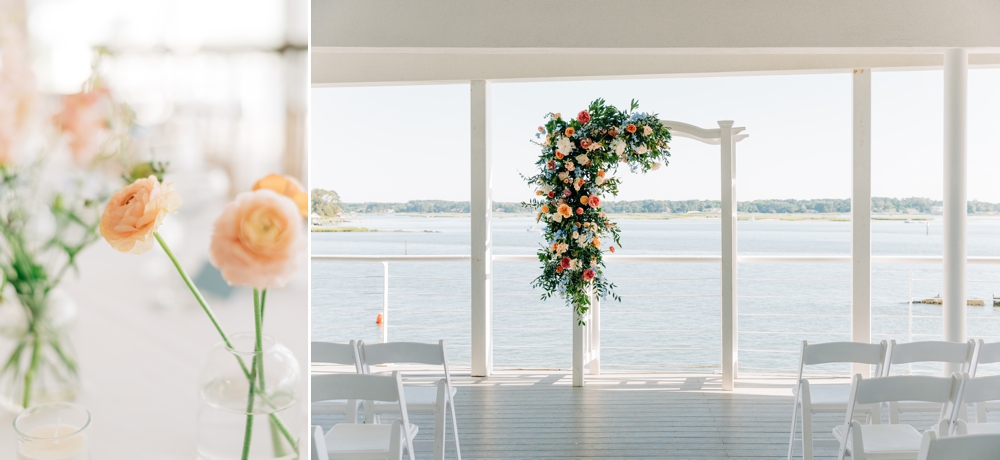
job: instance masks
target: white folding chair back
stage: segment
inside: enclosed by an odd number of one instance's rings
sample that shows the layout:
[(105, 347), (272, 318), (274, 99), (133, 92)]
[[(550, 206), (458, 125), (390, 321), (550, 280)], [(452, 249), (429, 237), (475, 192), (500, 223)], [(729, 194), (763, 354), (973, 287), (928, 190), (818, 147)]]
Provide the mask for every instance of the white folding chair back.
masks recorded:
[[(339, 343), (315, 341), (311, 342), (311, 362), (315, 364), (335, 364), (352, 366), (354, 372), (361, 373), (362, 367), (357, 341), (352, 340), (348, 343)], [(311, 405), (312, 414), (319, 415), (343, 413), (349, 423), (357, 423), (359, 407), (359, 400), (333, 400), (320, 402)]]
[(887, 362), (884, 367), (883, 376), (889, 376), (893, 365), (916, 363), (927, 363), (932, 362), (962, 364), (961, 373), (969, 372), (974, 350), (974, 344), (972, 340), (962, 343), (939, 341), (926, 341), (897, 344), (893, 339), (889, 346)]
[[(410, 412), (427, 412), (435, 415), (434, 448), (434, 459), (443, 459), (445, 454), (446, 415), (450, 411), (457, 460), (461, 460), (461, 456), (457, 428), (457, 418), (454, 405), (454, 397), (457, 391), (451, 384), (450, 371), (447, 361), (444, 341), (440, 340), (437, 344), (409, 342), (394, 342), (370, 344), (359, 342), (359, 349), (362, 365), (362, 372), (371, 374), (371, 366), (382, 364), (417, 364), (441, 366), (445, 377), (434, 386), (404, 386), (404, 391), (408, 396)], [(395, 405), (375, 403), (370, 404), (366, 403), (365, 414), (368, 422), (376, 421), (377, 413), (395, 411)]]
[(955, 403), (958, 398), (962, 381), (956, 374), (951, 377), (911, 376), (894, 376), (869, 379), (864, 379), (859, 375), (855, 375), (852, 385), (850, 398), (844, 424), (833, 429), (834, 436), (841, 442), (838, 459), (843, 460), (848, 453), (854, 460), (915, 458), (920, 448), (922, 438), (920, 432), (907, 424), (863, 425), (854, 419), (855, 406), (862, 404), (876, 404), (905, 400), (945, 405)]
[(926, 431), (923, 436), (917, 460), (974, 460), (993, 459), (1000, 456), (1000, 434), (986, 434), (946, 437), (939, 438), (934, 431)]
[[(995, 434), (1000, 433), (1000, 423), (988, 423), (985, 407), (986, 403), (993, 401), (1000, 401), (1000, 375), (972, 378), (965, 373), (957, 404), (950, 408), (950, 415), (949, 422), (951, 429), (951, 434)], [(981, 413), (977, 412), (977, 420), (967, 422), (961, 419), (961, 409), (968, 404), (973, 404), (982, 409)]]
[[(889, 376), (893, 365), (899, 365), (917, 363), (944, 363), (961, 364), (960, 373), (967, 373), (970, 369), (976, 349), (975, 343), (972, 339), (964, 343), (959, 343), (940, 341), (923, 341), (898, 344), (893, 339), (890, 343), (887, 355), (887, 362), (884, 368), (883, 376)], [(935, 404), (922, 404), (904, 400), (899, 400), (889, 404), (889, 417), (890, 423), (898, 423), (901, 412), (938, 412), (944, 414), (944, 408)]]
[(311, 342), (311, 363), (337, 364), (354, 366), (355, 372), (362, 373), (362, 366), (356, 340), (351, 340), (348, 344), (316, 341)]
[(329, 460), (329, 458), (327, 450), (323, 431), (321, 426), (312, 425), (310, 435), (311, 440), (310, 445), (310, 460)]
[[(788, 460), (792, 459), (797, 417), (801, 407), (803, 460), (812, 460), (814, 446), (812, 416), (818, 413), (841, 413), (846, 409), (850, 390), (850, 385), (819, 385), (811, 386), (808, 380), (803, 378), (805, 366), (838, 363), (857, 363), (875, 365), (875, 375), (879, 375), (885, 359), (887, 348), (887, 342), (883, 340), (878, 344), (867, 344), (855, 342), (836, 342), (816, 344), (810, 344), (806, 341), (802, 342), (797, 382), (794, 391), (795, 401), (793, 405), (793, 413), (788, 452)], [(879, 405), (861, 409), (870, 413), (873, 420), (877, 423), (880, 418)]]
[(391, 402), (396, 403), (401, 416), (390, 425), (344, 423), (336, 425), (324, 436), (328, 457), (332, 459), (360, 458), (401, 460), (404, 450), (408, 453), (410, 460), (415, 460), (413, 440), (418, 430), (416, 426), (410, 425), (401, 378), (397, 371), (389, 375), (343, 374), (312, 375), (311, 401), (315, 402), (336, 399), (349, 399)]
[(977, 339), (976, 342), (976, 347), (969, 373), (970, 377), (976, 377), (979, 364), (989, 364), (1000, 363), (1000, 342), (986, 343), (981, 339)]

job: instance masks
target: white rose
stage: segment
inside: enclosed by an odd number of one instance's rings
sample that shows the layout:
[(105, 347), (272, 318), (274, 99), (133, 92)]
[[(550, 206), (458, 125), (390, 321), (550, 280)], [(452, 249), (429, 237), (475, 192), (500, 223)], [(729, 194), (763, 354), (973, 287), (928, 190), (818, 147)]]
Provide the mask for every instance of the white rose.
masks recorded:
[(615, 140), (612, 145), (614, 151), (617, 155), (621, 155), (625, 152), (626, 146), (626, 144), (620, 140)]
[(569, 155), (574, 149), (574, 145), (571, 139), (565, 137), (561, 137), (557, 142), (557, 150), (565, 155)]
[(563, 218), (561, 214), (555, 213), (550, 215), (550, 220), (557, 223), (561, 222)]
[(589, 157), (585, 154), (582, 154), (575, 157), (576, 160), (578, 164), (584, 165), (588, 164), (590, 161)]
[(641, 154), (645, 154), (648, 150), (646, 146), (644, 145), (639, 145), (641, 146), (637, 149), (637, 153), (641, 155)]
[(653, 171), (660, 169), (661, 165), (662, 164), (658, 163), (654, 162), (651, 166), (651, 170), (655, 170)]
[(604, 184), (605, 182), (605, 178), (600, 176), (596, 178), (595, 183), (599, 186)]
[(558, 173), (558, 176), (560, 180), (566, 180), (568, 177), (568, 172), (565, 171), (563, 172)]

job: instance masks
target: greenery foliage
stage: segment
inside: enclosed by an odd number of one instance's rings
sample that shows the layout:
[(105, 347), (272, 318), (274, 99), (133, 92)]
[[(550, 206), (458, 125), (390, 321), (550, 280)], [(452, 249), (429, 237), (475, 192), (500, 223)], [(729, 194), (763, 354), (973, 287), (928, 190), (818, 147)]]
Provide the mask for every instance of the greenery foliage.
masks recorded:
[(320, 216), (329, 218), (333, 217), (342, 212), (340, 197), (335, 191), (320, 189), (313, 189), (311, 193), (311, 212)]
[(620, 179), (613, 176), (620, 164), (626, 164), (635, 173), (658, 169), (669, 158), (668, 143), (671, 138), (668, 128), (663, 126), (656, 114), (636, 112), (637, 102), (633, 100), (629, 111), (622, 111), (598, 99), (573, 119), (565, 119), (559, 114), (550, 114), (544, 127), (539, 127), (536, 137), (542, 151), (537, 163), (539, 173), (524, 180), (536, 188), (536, 198), (522, 204), (538, 212), (536, 220), (547, 222), (543, 233), (546, 244), (537, 252), (543, 273), (535, 279), (532, 286), (544, 289), (542, 298), (546, 299), (557, 293), (581, 316), (589, 309), (592, 295), (618, 298), (613, 291), (614, 285), (603, 276), (603, 250), (614, 251), (614, 245), (602, 246), (602, 238), (620, 245), (617, 225), (608, 219), (601, 207), (604, 194), (617, 195)]

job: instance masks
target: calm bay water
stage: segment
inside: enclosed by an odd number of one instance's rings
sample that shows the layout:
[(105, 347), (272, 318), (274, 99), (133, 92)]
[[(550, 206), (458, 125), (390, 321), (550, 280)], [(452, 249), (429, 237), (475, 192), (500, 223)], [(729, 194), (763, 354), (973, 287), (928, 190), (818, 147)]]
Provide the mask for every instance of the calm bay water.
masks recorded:
[[(718, 371), (720, 364), (720, 272), (718, 264), (610, 263), (605, 274), (615, 283), (622, 302), (607, 300), (602, 303), (602, 367), (611, 370), (664, 371)], [(445, 338), (450, 362), (469, 363), (469, 263), (390, 263), (389, 331), (374, 323), (382, 307), (382, 263), (313, 262), (313, 339), (345, 342), (353, 338), (379, 342), (387, 332), (389, 340), (434, 342)], [(820, 342), (850, 339), (850, 264), (739, 264), (739, 364), (741, 372), (787, 372), (796, 367), (801, 341)], [(503, 368), (569, 368), (571, 364), (571, 315), (562, 299), (539, 300), (540, 292), (529, 285), (538, 272), (538, 263), (494, 263), (494, 365)], [(312, 233), (313, 253), (387, 255), (469, 254), (469, 218), (373, 215), (343, 224), (387, 231), (363, 233)], [(873, 339), (936, 340), (941, 334), (940, 306), (907, 303), (911, 292), (917, 300), (937, 296), (941, 290), (941, 265), (877, 265), (873, 268)], [(739, 254), (850, 255), (850, 222), (756, 220), (738, 222)], [(709, 255), (720, 253), (720, 220), (695, 218), (666, 220), (620, 219), (622, 247), (618, 254)], [(940, 255), (943, 249), (940, 220), (928, 224), (873, 220), (873, 255)], [(542, 240), (541, 233), (526, 230), (536, 223), (529, 217), (507, 217), (493, 219), (494, 254), (533, 254)], [(969, 220), (968, 252), (970, 256), (1000, 256), (1000, 219), (974, 217)], [(968, 336), (1000, 341), (1000, 307), (968, 307)], [(969, 265), (969, 297), (989, 300), (1000, 288), (1000, 266)], [(937, 368), (916, 366), (917, 372), (936, 372)]]

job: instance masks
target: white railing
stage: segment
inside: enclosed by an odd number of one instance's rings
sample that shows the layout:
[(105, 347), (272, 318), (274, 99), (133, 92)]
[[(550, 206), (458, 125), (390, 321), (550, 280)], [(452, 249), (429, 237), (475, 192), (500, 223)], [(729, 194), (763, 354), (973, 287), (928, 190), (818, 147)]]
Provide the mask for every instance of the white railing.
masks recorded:
[[(383, 324), (380, 330), (380, 338), (387, 341), (390, 318), (389, 297), (389, 264), (401, 262), (433, 262), (468, 263), (472, 259), (467, 255), (398, 255), (394, 256), (368, 255), (313, 255), (312, 260), (316, 262), (358, 262), (379, 263), (383, 264), (381, 292), (367, 292), (363, 294), (381, 295)], [(940, 280), (914, 277), (913, 270), (914, 265), (941, 264), (943, 258), (930, 256), (873, 256), (872, 263), (879, 265), (891, 264), (910, 265), (909, 276), (904, 278), (881, 279), (875, 281), (908, 281), (909, 289), (906, 301), (909, 305), (906, 315), (889, 315), (871, 314), (874, 320), (908, 318), (908, 339), (926, 339), (931, 335), (914, 333), (914, 320), (940, 319), (942, 316), (915, 315), (913, 309), (913, 282), (931, 282)], [(592, 317), (589, 326), (578, 333), (574, 331), (574, 348), (578, 348), (574, 354), (574, 368), (579, 362), (590, 363), (590, 373), (600, 373), (600, 324)], [(851, 260), (850, 256), (746, 255), (736, 258), (739, 264), (848, 264)], [(627, 263), (683, 263), (720, 264), (722, 257), (706, 255), (608, 255), (604, 258), (608, 264)], [(770, 317), (789, 316), (820, 320), (851, 319), (851, 314), (811, 313), (748, 313), (739, 313), (740, 317)], [(751, 336), (810, 335), (836, 337), (844, 334), (832, 332), (743, 331), (735, 330)], [(528, 263), (539, 261), (535, 255), (493, 255), (493, 263)], [(529, 331), (536, 333), (566, 329), (555, 327), (540, 327), (530, 324), (517, 327), (494, 326), (495, 331)], [(813, 282), (832, 281), (849, 283), (850, 279), (825, 280), (807, 279), (800, 280), (753, 278), (740, 278), (741, 283), (763, 281), (804, 281)], [(969, 265), (1000, 265), (1000, 257), (968, 257)], [(745, 348), (744, 352), (793, 354), (796, 350)], [(468, 295), (443, 292), (419, 292), (403, 294), (410, 296), (426, 296)], [(800, 296), (738, 295), (746, 299), (773, 298), (796, 299)], [(533, 295), (505, 292), (494, 292), (495, 297)], [(392, 325), (393, 329), (419, 328), (411, 325)], [(1000, 283), (1000, 281), (969, 280), (970, 283)], [(536, 348), (539, 346), (521, 345), (500, 348)], [(674, 297), (692, 297), (654, 294), (638, 296)], [(792, 369), (776, 369), (754, 368), (752, 370), (787, 371)], [(608, 332), (630, 333), (635, 331), (609, 329)], [(842, 298), (832, 300), (850, 302), (849, 293)], [(704, 315), (707, 313), (681, 313), (673, 312), (669, 314)], [(697, 296), (719, 299), (718, 294)], [(607, 346), (608, 349), (623, 349), (632, 347)], [(443, 329), (447, 328), (421, 326), (422, 329)], [(888, 297), (873, 295), (873, 299), (885, 299)], [(455, 313), (455, 310), (441, 310), (442, 313)], [(461, 282), (469, 278), (453, 278)], [(552, 313), (527, 311), (526, 313)], [(622, 297), (630, 297), (626, 291)], [(599, 315), (599, 307), (593, 310)], [(976, 319), (1000, 319), (996, 317)], [(698, 331), (676, 331), (690, 333)], [(802, 299), (811, 298), (806, 294)], [(993, 299), (983, 299), (989, 303)], [(711, 349), (696, 349), (706, 351)]]

